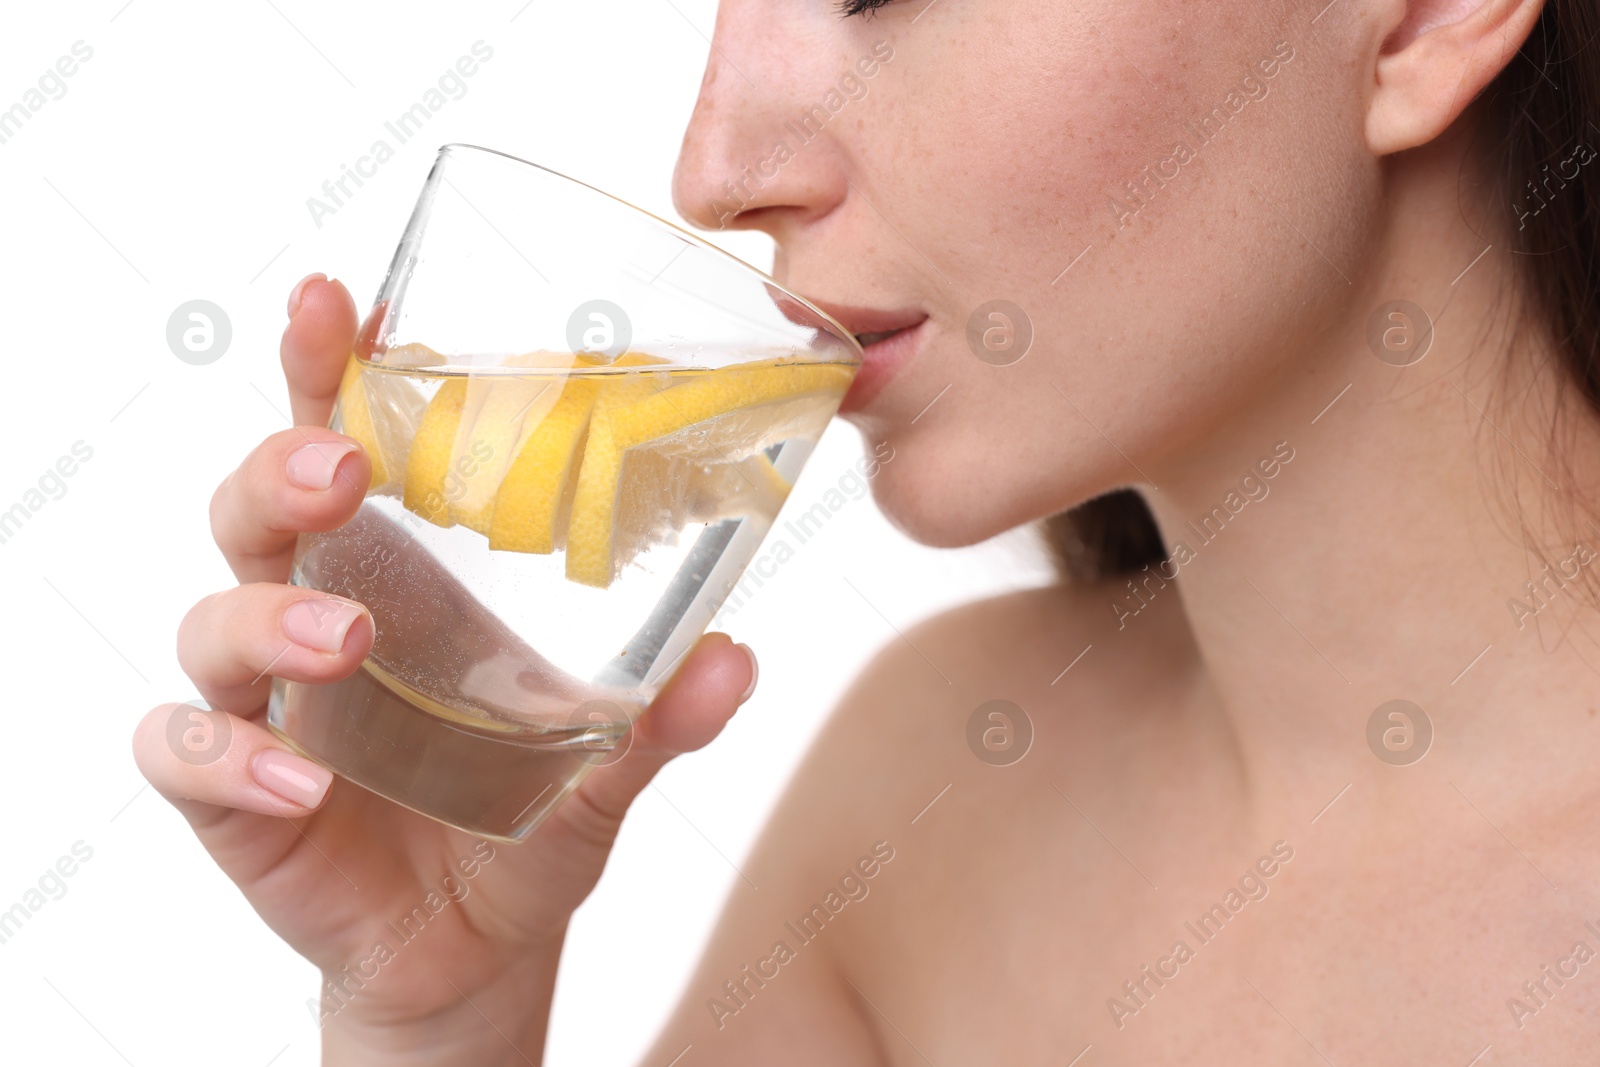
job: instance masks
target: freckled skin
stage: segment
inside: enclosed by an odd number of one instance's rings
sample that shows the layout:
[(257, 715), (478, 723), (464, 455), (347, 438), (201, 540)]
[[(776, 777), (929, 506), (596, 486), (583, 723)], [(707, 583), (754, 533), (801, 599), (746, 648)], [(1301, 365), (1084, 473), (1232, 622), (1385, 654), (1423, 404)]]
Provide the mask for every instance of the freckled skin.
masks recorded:
[[(1181, 36), (1156, 17), (1135, 21), (1097, 4), (1058, 12), (1050, 5), (987, 2), (949, 5), (912, 25), (904, 8), (837, 28), (821, 5), (724, 4), (718, 50), (757, 86), (732, 76), (703, 91), (698, 115), (685, 140), (678, 207), (700, 223), (722, 175), (763, 157), (781, 125), (882, 39), (896, 50), (829, 138), (804, 145), (777, 181), (758, 191), (756, 206), (803, 201), (806, 239), (785, 248), (778, 265), (787, 281), (818, 297), (873, 305), (914, 303), (931, 311), (936, 333), (916, 363), (858, 422), (867, 433), (906, 437), (910, 462), (874, 483), (881, 504), (915, 536), (934, 544), (967, 544), (1120, 483), (1128, 467), (1055, 391), (1059, 387), (1108, 438), (1151, 458), (1182, 449), (1236, 404), (1239, 391), (1278, 373), (1289, 360), (1288, 339), (1305, 336), (1361, 298), (1328, 290), (1328, 266), (1283, 239), (1283, 229), (1245, 183), (1281, 189), (1310, 157), (1343, 176), (1351, 200), (1343, 218), (1300, 218), (1296, 224), (1336, 261), (1352, 258), (1362, 232), (1348, 218), (1371, 212), (1379, 194), (1370, 165), (1339, 127), (1354, 123), (1354, 105), (1340, 123), (1298, 124), (1289, 112), (1315, 90), (1307, 54), (1280, 67), (1264, 100), (1254, 101), (1141, 213), (1136, 226), (1119, 228), (1109, 199), (1169, 154), (1186, 118), (1226, 96), (1252, 61), (1272, 58), (1274, 45), (1302, 33), (1254, 11), (1238, 20), (1190, 20)], [(997, 296), (1016, 302), (1033, 320), (1037, 350), (1002, 373), (973, 359), (962, 333), (973, 307)], [(1055, 433), (1010, 438), (1013, 463), (992, 464), (985, 414), (1002, 407)], [(1278, 298), (1289, 287), (1318, 295), (1325, 305), (1320, 323)], [(798, 216), (761, 219), (782, 240), (800, 225)], [(905, 425), (947, 383), (936, 417)], [(773, 38), (809, 43), (795, 54), (774, 52)], [(1223, 225), (1243, 204), (1251, 214), (1247, 226)], [(1057, 276), (1085, 247), (1089, 251), (1065, 280)], [(849, 263), (828, 257), (835, 245), (851, 249)]]
[[(1505, 235), (1505, 217), (1457, 201), (1475, 109), (1457, 110), (1408, 152), (1375, 146), (1377, 102), (1449, 100), (1466, 61), (1522, 39), (1538, 7), (1517, 6), (1503, 36), (1449, 36), (1439, 76), (1409, 97), (1385, 50), (1405, 5), (1215, 4), (911, 0), (841, 23), (826, 4), (724, 0), (711, 64), (744, 72), (707, 80), (682, 148), (674, 194), (685, 217), (711, 227), (716, 191), (879, 40), (895, 53), (840, 116), (730, 218), (776, 238), (775, 276), (823, 302), (926, 311), (925, 336), (910, 360), (850, 422), (897, 457), (872, 481), (876, 503), (909, 536), (935, 546), (967, 545), (1133, 483), (1152, 501), (1166, 543), (1193, 541), (1197, 558), (1141, 607), (1120, 579), (999, 596), (924, 622), (884, 649), (838, 708), (748, 861), (719, 928), (650, 1062), (667, 1062), (689, 1043), (702, 1063), (1072, 1063), (1099, 1064), (1472, 1062), (1586, 1062), (1600, 1011), (1600, 961), (1521, 1014), (1522, 987), (1584, 940), (1600, 952), (1597, 825), (1593, 683), (1595, 608), (1571, 593), (1538, 638), (1509, 622), (1503, 602), (1530, 574), (1526, 554), (1483, 473), (1515, 452), (1487, 453), (1483, 382), (1505, 350), (1487, 312), (1510, 271), (1504, 256), (1461, 269)], [(767, 985), (726, 989), (878, 839), (897, 858)], [(1536, 464), (1573, 464), (1589, 478), (1600, 435), (1583, 412), (1569, 452), (1541, 452), (1558, 393), (1535, 359), (1509, 367), (1529, 406), (1493, 421)], [(1374, 360), (1365, 332), (1374, 306), (1410, 293), (1458, 318), (1409, 378)], [(1430, 709), (1434, 750), (1405, 768), (1376, 757), (1363, 734), (1374, 707), (1403, 693)], [(973, 308), (995, 298), (1023, 307), (1036, 340), (1021, 362), (997, 368), (974, 357), (964, 332)], [(1035, 733), (1028, 755), (1007, 768), (977, 760), (965, 737), (974, 708), (999, 697), (1024, 707)], [(1213, 543), (1189, 532), (1278, 441), (1296, 452)], [(1293, 852), (1211, 939), (1188, 930), (1277, 847)], [(1146, 976), (1182, 941), (1194, 952), (1164, 984)], [(1183, 140), (1192, 156), (1132, 195)], [(1543, 515), (1525, 466), (1512, 503)], [(1204, 139), (1191, 126), (1219, 106), (1227, 113)]]

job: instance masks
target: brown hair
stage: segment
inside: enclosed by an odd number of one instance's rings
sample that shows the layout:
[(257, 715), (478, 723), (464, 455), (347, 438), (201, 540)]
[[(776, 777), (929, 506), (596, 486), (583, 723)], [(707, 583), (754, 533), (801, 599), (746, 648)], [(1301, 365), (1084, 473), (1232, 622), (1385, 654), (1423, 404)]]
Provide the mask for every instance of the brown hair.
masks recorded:
[[(1484, 193), (1511, 213), (1514, 270), (1521, 290), (1519, 329), (1535, 324), (1548, 332), (1558, 359), (1592, 411), (1600, 412), (1600, 308), (1592, 298), (1600, 284), (1600, 162), (1592, 166), (1600, 136), (1600, 72), (1600, 5), (1591, 0), (1548, 0), (1525, 45), (1486, 89), (1482, 112), (1489, 128), (1481, 134), (1493, 180)], [(1138, 491), (1122, 488), (1045, 519), (1040, 529), (1062, 576), (1083, 581), (1139, 570), (1168, 558), (1155, 519)]]

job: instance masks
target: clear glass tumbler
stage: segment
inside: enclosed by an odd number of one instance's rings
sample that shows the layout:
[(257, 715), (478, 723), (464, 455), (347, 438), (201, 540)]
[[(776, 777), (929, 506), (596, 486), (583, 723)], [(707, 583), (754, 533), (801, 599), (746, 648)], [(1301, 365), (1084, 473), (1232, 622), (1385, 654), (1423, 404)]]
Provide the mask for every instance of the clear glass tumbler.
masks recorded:
[(361, 441), (373, 463), (372, 481), (356, 517), (334, 531), (300, 535), (291, 581), (364, 602), (376, 621), (376, 643), (361, 670), (334, 685), (274, 681), (267, 721), (286, 742), (349, 780), (423, 814), (483, 837), (514, 842), (527, 836), (596, 765), (622, 757), (632, 720), (654, 697), (737, 583), (860, 365), (861, 349), (840, 324), (755, 269), (671, 224), (574, 180), (514, 157), (471, 145), (442, 147), (350, 358), (330, 427)]

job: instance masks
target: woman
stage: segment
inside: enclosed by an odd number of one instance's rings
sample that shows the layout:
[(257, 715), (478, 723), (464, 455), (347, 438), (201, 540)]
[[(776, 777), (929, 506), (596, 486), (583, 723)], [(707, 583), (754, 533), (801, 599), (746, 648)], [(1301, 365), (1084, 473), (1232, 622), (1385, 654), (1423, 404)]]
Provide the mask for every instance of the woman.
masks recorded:
[[(1595, 673), (1596, 314), (1600, 14), (1582, 0), (1222, 0), (1199, 7), (1160, 0), (807, 2), (725, 0), (674, 183), (678, 208), (700, 227), (760, 228), (778, 240), (775, 276), (829, 308), (870, 347), (844, 416), (896, 456), (873, 481), (881, 509), (918, 541), (953, 547), (1043, 518), (1070, 581), (967, 606), (924, 623), (882, 650), (835, 711), (744, 870), (701, 965), (648, 1062), (698, 1064), (1592, 1063), (1600, 1014), (1600, 736)], [(239, 712), (228, 758), (202, 768), (176, 760), (159, 737), (170, 707), (153, 710), (134, 742), (140, 765), (273, 928), (325, 971), (325, 1063), (537, 1062), (566, 919), (594, 884), (627, 804), (668, 758), (708, 743), (755, 685), (755, 662), (722, 634), (708, 635), (638, 726), (631, 756), (594, 774), (533, 839), (476, 868), (474, 893), (353, 997), (335, 988), (384, 922), (472, 856), (473, 840), (375, 798), (286, 753), (260, 723), (270, 673), (317, 682), (348, 675), (371, 644), (371, 619), (349, 606), (334, 641), (302, 619), (316, 594), (284, 586), (295, 531), (329, 529), (352, 515), (371, 466), (354, 442), (324, 429), (357, 318), (345, 288), (316, 274), (293, 290), (282, 351), (298, 428), (269, 437), (217, 491), (212, 525), (242, 585), (197, 604), (179, 633), (181, 663), (211, 703)]]

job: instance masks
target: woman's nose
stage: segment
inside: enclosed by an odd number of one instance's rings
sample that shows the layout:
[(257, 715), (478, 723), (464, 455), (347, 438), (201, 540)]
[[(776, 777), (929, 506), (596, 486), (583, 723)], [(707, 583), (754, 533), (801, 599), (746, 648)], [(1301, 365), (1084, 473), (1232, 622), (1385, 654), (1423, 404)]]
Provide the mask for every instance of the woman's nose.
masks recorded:
[(739, 20), (726, 17), (720, 14), (699, 96), (683, 138), (673, 180), (673, 201), (678, 212), (694, 226), (705, 229), (763, 229), (778, 239), (783, 229), (826, 213), (842, 200), (849, 187), (840, 146), (827, 124), (827, 109), (807, 107), (803, 71), (794, 57), (781, 54), (782, 35), (733, 32)]

